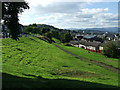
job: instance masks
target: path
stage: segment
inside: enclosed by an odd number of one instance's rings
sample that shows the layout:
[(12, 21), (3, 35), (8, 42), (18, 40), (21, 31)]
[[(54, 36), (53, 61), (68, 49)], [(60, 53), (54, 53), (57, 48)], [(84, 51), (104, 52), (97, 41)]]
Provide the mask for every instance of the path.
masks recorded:
[(99, 66), (107, 69), (117, 73), (120, 73), (120, 69), (118, 68), (116, 68), (111, 65), (106, 64), (99, 61), (97, 61), (89, 59), (84, 58), (74, 54), (66, 50), (55, 44), (55, 46), (64, 51), (65, 52), (66, 52), (72, 55), (73, 56), (74, 56), (82, 60), (87, 61), (91, 63), (95, 64)]

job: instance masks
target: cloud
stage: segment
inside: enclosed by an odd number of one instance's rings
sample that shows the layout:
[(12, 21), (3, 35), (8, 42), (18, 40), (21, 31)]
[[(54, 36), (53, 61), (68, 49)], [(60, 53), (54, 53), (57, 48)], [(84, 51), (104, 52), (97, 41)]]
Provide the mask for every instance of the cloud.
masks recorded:
[(54, 2), (119, 2), (119, 0), (35, 0), (37, 1), (31, 0), (24, 0), (27, 1), (33, 4), (40, 4), (38, 3), (44, 4), (48, 4)]
[[(52, 25), (59, 28), (82, 28), (99, 27), (104, 27), (117, 26), (117, 19), (118, 15), (117, 14), (109, 13), (109, 8), (96, 8), (88, 9), (90, 8), (85, 8), (86, 5), (93, 4), (89, 2), (56, 2), (56, 0), (51, 0), (47, 2), (47, 0), (36, 0), (38, 1), (29, 0), (31, 6), (32, 6), (30, 10), (25, 10), (25, 12), (21, 15), (20, 16), (20, 21), (21, 23), (26, 25), (34, 23), (41, 24), (47, 24)], [(90, 0), (86, 0), (88, 1)]]
[(54, 2), (54, 0), (35, 0), (37, 1), (31, 0), (24, 0), (30, 4), (28, 5), (35, 7), (33, 6), (43, 5), (41, 6), (46, 6)]
[(96, 13), (105, 12), (109, 10), (108, 8), (102, 9), (103, 8), (99, 8), (95, 9), (96, 8), (91, 9), (85, 8), (87, 9), (81, 9), (81, 12), (88, 13)]
[(47, 14), (56, 13), (72, 13), (77, 12), (86, 4), (88, 3), (81, 3), (83, 2), (79, 3), (74, 2), (76, 3), (69, 2), (71, 3), (64, 2), (63, 4), (63, 2), (57, 3), (59, 2), (55, 2), (53, 3), (48, 5), (44, 7), (45, 6), (39, 5), (36, 6), (32, 9), (34, 9), (33, 12), (35, 14), (45, 14), (49, 13)]

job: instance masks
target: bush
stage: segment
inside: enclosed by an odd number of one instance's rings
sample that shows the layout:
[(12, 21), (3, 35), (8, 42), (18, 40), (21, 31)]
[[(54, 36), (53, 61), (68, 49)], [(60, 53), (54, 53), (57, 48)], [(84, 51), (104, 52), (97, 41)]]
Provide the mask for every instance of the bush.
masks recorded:
[(28, 26), (27, 28), (26, 26), (23, 32), (26, 34), (31, 34), (29, 33), (37, 34), (41, 31), (40, 30), (38, 27), (32, 26)]
[(50, 31), (50, 28), (46, 27), (45, 27), (43, 28), (42, 29), (42, 33), (46, 33)]
[(68, 42), (73, 39), (73, 38), (70, 33), (66, 33), (62, 35), (61, 36), (61, 42), (66, 43), (64, 42)]
[(65, 44), (65, 46), (73, 46), (70, 44)]
[(114, 58), (118, 58), (120, 55), (119, 54), (119, 50), (118, 50), (116, 45), (114, 43), (110, 42), (111, 43), (106, 44), (103, 50), (103, 54), (107, 56), (108, 57)]
[(45, 33), (45, 35), (46, 36), (50, 39), (52, 39), (53, 35), (52, 32), (49, 32)]
[(33, 29), (32, 26), (28, 26), (30, 27), (25, 27), (23, 31), (25, 35), (26, 34), (30, 34), (28, 33), (32, 32)]

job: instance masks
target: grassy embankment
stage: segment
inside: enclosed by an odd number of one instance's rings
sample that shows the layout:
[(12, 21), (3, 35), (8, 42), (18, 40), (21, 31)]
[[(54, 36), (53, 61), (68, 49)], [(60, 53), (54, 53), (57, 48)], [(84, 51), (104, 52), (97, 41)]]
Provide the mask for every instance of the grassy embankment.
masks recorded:
[(72, 53), (84, 58), (88, 59), (97, 60), (104, 63), (109, 64), (107, 65), (112, 65), (114, 67), (118, 68), (118, 60), (120, 59), (113, 58), (109, 58), (99, 53), (100, 54), (92, 52), (88, 53), (90, 52), (81, 48), (69, 46), (65, 46), (60, 44), (57, 44), (57, 45), (70, 52), (72, 52)]
[[(118, 74), (95, 65), (88, 62), (83, 61), (77, 58), (70, 55), (56, 47), (52, 44), (47, 43), (35, 37), (23, 37), (18, 41), (16, 41), (9, 38), (10, 39), (3, 39), (2, 42), (2, 63), (3, 83), (3, 88), (8, 87), (31, 87), (29, 88), (38, 87), (43, 87), (41, 88), (47, 87), (51, 88), (52, 87), (65, 87), (72, 88), (87, 87), (85, 88), (91, 87), (95, 88), (96, 87), (107, 87), (118, 86)], [(72, 47), (66, 47), (69, 48), (74, 48)], [(77, 47), (76, 50), (78, 49)]]

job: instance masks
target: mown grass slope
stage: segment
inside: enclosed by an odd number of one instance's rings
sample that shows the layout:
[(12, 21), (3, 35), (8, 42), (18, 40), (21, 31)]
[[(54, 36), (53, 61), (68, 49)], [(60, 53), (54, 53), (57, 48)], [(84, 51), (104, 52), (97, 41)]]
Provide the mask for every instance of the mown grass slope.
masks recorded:
[[(67, 87), (93, 87), (107, 87), (118, 86), (118, 74), (95, 65), (88, 62), (83, 61), (77, 58), (70, 55), (56, 47), (52, 44), (47, 43), (35, 37), (23, 37), (18, 41), (16, 41), (9, 38), (10, 39), (3, 39), (2, 42), (2, 63), (3, 83), (3, 87), (31, 87), (29, 88), (36, 87)], [(30, 83), (34, 82), (33, 83), (33, 84)]]

